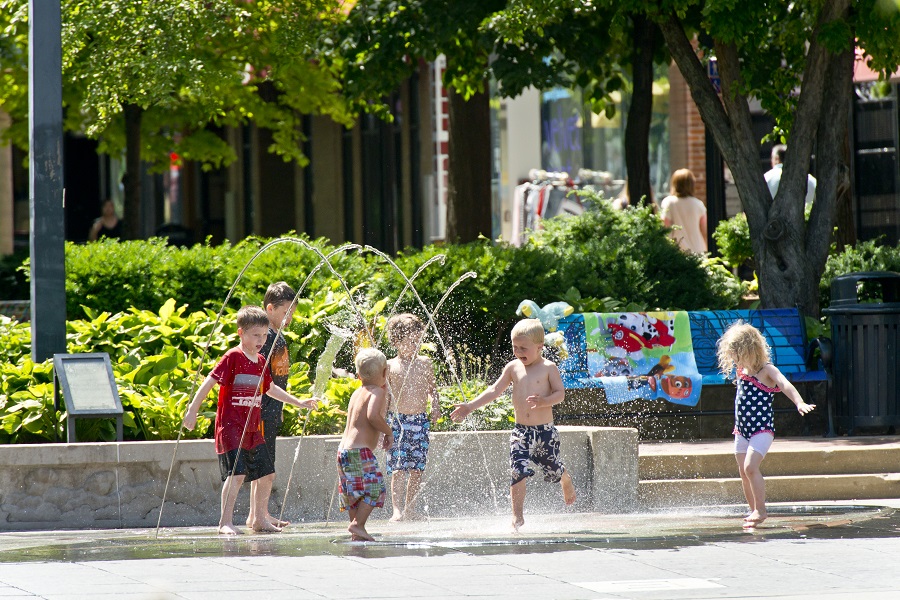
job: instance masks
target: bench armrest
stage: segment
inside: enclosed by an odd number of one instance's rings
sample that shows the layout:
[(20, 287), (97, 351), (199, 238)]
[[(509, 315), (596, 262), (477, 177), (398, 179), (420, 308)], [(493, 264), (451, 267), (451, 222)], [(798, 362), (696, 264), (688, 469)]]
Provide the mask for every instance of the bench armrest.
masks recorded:
[(818, 337), (810, 342), (806, 358), (806, 364), (807, 370), (812, 371), (818, 370), (818, 366), (816, 362), (815, 351), (819, 349), (819, 357), (826, 372), (831, 374), (833, 355), (833, 343), (831, 339), (826, 337)]

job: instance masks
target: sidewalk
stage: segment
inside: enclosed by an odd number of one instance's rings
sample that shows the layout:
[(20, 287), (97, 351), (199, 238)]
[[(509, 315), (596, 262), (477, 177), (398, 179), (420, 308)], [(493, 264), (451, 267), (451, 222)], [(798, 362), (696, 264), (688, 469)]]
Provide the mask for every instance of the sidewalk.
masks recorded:
[(560, 599), (678, 599), (682, 598), (883, 599), (900, 597), (900, 576), (896, 575), (900, 544), (900, 500), (884, 500), (856, 504), (787, 505), (771, 506), (772, 517), (756, 531), (742, 532), (738, 507), (718, 507), (629, 515), (570, 514), (530, 517), (521, 536), (507, 534), (508, 516), (402, 524), (372, 521), (369, 528), (382, 542), (364, 545), (348, 543), (344, 523), (293, 525), (283, 534), (221, 538), (208, 529), (163, 529), (157, 539), (152, 530), (0, 533), (0, 599), (84, 600), (101, 598), (135, 600), (394, 598), (439, 600), (447, 598)]

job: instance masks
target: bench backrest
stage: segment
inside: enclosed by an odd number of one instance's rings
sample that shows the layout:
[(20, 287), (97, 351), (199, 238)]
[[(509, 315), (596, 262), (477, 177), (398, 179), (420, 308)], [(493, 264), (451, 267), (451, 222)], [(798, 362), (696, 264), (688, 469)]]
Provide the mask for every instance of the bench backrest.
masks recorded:
[(725, 383), (725, 379), (718, 371), (716, 355), (716, 343), (728, 326), (739, 320), (749, 323), (761, 331), (770, 346), (772, 363), (791, 381), (819, 380), (824, 378), (824, 373), (817, 371), (808, 372), (806, 365), (807, 338), (804, 321), (797, 309), (758, 309), (756, 310), (706, 311), (689, 312), (691, 334), (696, 364), (705, 384)]

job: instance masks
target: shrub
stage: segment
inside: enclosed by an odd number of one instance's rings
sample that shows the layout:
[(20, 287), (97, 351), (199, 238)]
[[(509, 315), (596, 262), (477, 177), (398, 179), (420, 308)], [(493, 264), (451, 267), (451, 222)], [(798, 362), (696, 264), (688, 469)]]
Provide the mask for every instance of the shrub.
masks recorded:
[(856, 247), (849, 247), (839, 254), (829, 255), (819, 287), (820, 303), (822, 309), (830, 305), (831, 283), (835, 277), (854, 272), (877, 271), (889, 271), (900, 272), (900, 243), (896, 246), (880, 246), (876, 240), (857, 243)]
[(733, 268), (738, 268), (754, 257), (751, 241), (748, 222), (744, 213), (740, 213), (734, 217), (720, 221), (713, 233), (718, 252), (727, 266)]
[[(425, 304), (433, 308), (455, 280), (470, 270), (479, 275), (458, 287), (438, 317), (440, 330), (448, 347), (467, 342), (477, 354), (496, 354), (507, 347), (509, 331), (516, 320), (515, 312), (521, 299), (530, 299), (541, 305), (558, 300), (577, 301), (579, 309), (594, 310), (615, 305), (644, 310), (656, 308), (693, 310), (733, 308), (740, 299), (740, 286), (726, 270), (713, 268), (699, 257), (681, 252), (670, 238), (660, 219), (646, 209), (615, 211), (600, 204), (600, 208), (577, 217), (545, 221), (546, 230), (535, 234), (520, 248), (483, 240), (467, 244), (442, 247), (430, 246), (421, 251), (400, 253), (396, 261), (403, 272), (412, 273), (435, 254), (447, 254), (444, 268), (432, 266), (421, 273), (416, 282), (416, 287)], [(377, 269), (370, 285), (370, 297), (395, 299), (404, 285), (401, 277), (392, 271)], [(417, 300), (409, 295), (400, 302), (400, 309), (421, 313)]]

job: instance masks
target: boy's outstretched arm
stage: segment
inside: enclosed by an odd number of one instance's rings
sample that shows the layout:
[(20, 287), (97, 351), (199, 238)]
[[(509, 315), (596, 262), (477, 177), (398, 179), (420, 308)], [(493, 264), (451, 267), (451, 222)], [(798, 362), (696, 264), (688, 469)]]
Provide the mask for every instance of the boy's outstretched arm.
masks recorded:
[(190, 404), (183, 420), (183, 426), (188, 430), (192, 430), (196, 425), (198, 412), (203, 402), (208, 396), (210, 392), (217, 383), (210, 374), (200, 386)]
[(383, 390), (379, 393), (373, 393), (366, 407), (366, 416), (372, 426), (383, 435), (381, 447), (386, 451), (391, 447), (393, 440), (393, 433), (390, 425), (386, 422), (385, 417), (387, 410), (387, 392)]
[(496, 382), (489, 387), (472, 401), (467, 403), (454, 404), (454, 409), (451, 415), (451, 419), (456, 422), (461, 422), (473, 411), (486, 405), (498, 398), (512, 383), (512, 362), (504, 368), (503, 372)]
[(315, 397), (305, 401), (300, 400), (277, 385), (273, 383), (266, 392), (268, 396), (280, 402), (300, 408), (305, 408), (314, 409), (318, 408), (319, 399)]
[(431, 360), (428, 358), (428, 368), (426, 371), (426, 396), (431, 404), (431, 423), (436, 423), (439, 419), (441, 415), (440, 402), (440, 398), (437, 390), (433, 367)]
[(528, 397), (527, 400), (531, 408), (548, 407), (556, 405), (564, 401), (565, 395), (565, 390), (558, 367), (552, 363), (548, 377), (551, 390), (549, 394), (542, 396), (534, 394)]

